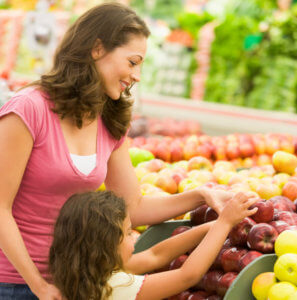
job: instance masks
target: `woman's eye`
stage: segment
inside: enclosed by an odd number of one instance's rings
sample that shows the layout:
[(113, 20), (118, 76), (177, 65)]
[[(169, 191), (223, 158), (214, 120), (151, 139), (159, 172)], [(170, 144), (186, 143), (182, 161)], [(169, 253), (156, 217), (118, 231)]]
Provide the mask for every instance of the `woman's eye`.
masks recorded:
[(129, 61), (132, 66), (136, 66), (138, 64), (134, 62), (132, 62), (134, 61)]

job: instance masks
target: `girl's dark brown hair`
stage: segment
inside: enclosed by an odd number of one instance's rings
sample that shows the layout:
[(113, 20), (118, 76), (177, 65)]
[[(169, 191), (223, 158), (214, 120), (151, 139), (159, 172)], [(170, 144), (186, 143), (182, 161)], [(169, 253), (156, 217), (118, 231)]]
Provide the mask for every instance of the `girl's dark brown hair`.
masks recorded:
[(89, 10), (85, 13), (69, 28), (55, 53), (53, 66), (51, 70), (48, 74), (43, 75), (39, 81), (35, 81), (32, 85), (37, 85), (49, 95), (49, 100), (54, 101), (54, 107), (53, 111), (59, 114), (61, 118), (70, 117), (74, 120), (77, 127), (81, 129), (84, 117), (93, 120), (100, 114), (106, 127), (114, 138), (119, 139), (124, 135), (131, 121), (131, 113), (133, 101), (131, 99), (129, 89), (116, 101), (112, 100), (108, 96), (104, 94), (101, 81), (91, 54), (93, 48), (97, 45), (99, 39), (105, 51), (110, 52), (128, 43), (131, 37), (136, 36), (141, 36), (148, 37), (150, 32), (143, 20), (137, 16), (135, 12), (127, 6), (117, 3), (104, 3)]
[(107, 283), (113, 271), (119, 270), (123, 268), (122, 260), (118, 252), (118, 248), (123, 236), (123, 223), (126, 216), (126, 208), (124, 200), (109, 191), (99, 192), (99, 191), (73, 195), (69, 198), (63, 206), (57, 219), (54, 230), (53, 242), (49, 254), (49, 270), (52, 275), (53, 281), (56, 286), (67, 299), (75, 300), (106, 299), (111, 293), (111, 288)]

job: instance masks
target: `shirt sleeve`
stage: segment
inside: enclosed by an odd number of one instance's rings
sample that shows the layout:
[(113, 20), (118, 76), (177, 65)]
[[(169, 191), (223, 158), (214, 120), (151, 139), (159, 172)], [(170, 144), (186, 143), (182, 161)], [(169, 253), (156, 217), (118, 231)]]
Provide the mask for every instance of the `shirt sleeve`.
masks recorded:
[(40, 128), (39, 123), (38, 113), (34, 104), (31, 99), (23, 95), (22, 96), (20, 95), (21, 96), (16, 96), (14, 97), (3, 105), (0, 109), (0, 118), (10, 113), (14, 113), (20, 117), (28, 129), (33, 138), (33, 139), (35, 143), (36, 137), (38, 134), (38, 128)]
[(115, 274), (114, 274), (110, 280), (109, 279), (109, 283), (112, 288), (112, 295), (110, 299), (108, 300), (135, 300), (145, 280), (146, 276), (136, 275), (130, 274), (123, 272), (119, 272)]

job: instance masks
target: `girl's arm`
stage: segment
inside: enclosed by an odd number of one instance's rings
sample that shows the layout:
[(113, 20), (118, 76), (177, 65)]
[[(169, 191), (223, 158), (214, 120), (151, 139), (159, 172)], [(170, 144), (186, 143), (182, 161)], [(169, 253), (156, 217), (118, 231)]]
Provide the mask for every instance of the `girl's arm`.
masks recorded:
[(181, 255), (191, 250), (199, 244), (214, 223), (215, 222), (209, 222), (202, 225), (194, 227), (191, 229), (177, 235), (169, 238), (157, 244), (146, 250), (136, 254), (134, 254), (125, 266), (125, 269), (130, 272), (136, 274), (141, 274), (148, 273), (152, 271), (156, 270), (168, 265), (172, 260)]
[(16, 115), (11, 113), (5, 116), (0, 119), (0, 247), (9, 260), (24, 279), (35, 294), (41, 299), (62, 299), (59, 295), (58, 290), (53, 286), (47, 283), (41, 276), (29, 255), (12, 214), (12, 207), (15, 196), (17, 192), (33, 146), (33, 140), (29, 131), (21, 119)]
[(219, 252), (231, 228), (244, 218), (255, 213), (257, 209), (249, 210), (247, 209), (258, 200), (255, 198), (248, 198), (242, 193), (240, 193), (228, 203), (216, 222), (210, 229), (206, 236), (196, 249), (191, 254), (181, 267), (179, 269), (148, 275), (142, 287), (137, 296), (137, 300), (157, 300), (167, 298), (183, 291), (191, 287), (198, 282), (207, 271), (212, 264)]
[(159, 223), (180, 215), (188, 211), (192, 210), (206, 202), (209, 205), (220, 212), (225, 204), (231, 197), (233, 193), (205, 188), (199, 188), (179, 194), (177, 194), (166, 196), (142, 196), (141, 194), (140, 187), (131, 162), (128, 150), (128, 141), (126, 140), (119, 148), (112, 153), (108, 163), (108, 169), (105, 184), (107, 189), (115, 192), (118, 196), (122, 196), (128, 205), (131, 220), (133, 227), (140, 225), (147, 225)]

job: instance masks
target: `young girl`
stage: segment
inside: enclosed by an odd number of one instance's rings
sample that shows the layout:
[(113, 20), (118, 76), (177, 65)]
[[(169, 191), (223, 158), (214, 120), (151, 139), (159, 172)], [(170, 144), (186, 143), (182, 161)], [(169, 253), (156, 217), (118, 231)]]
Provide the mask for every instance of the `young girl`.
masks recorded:
[[(103, 192), (90, 192), (71, 196), (61, 209), (54, 231), (53, 243), (50, 249), (49, 268), (55, 284), (66, 299), (85, 300), (89, 299), (138, 300), (152, 300), (163, 299), (179, 293), (195, 285), (207, 271), (212, 264), (221, 248), (231, 228), (243, 219), (255, 213), (256, 209), (251, 210), (247, 209), (258, 199), (248, 197), (242, 193), (236, 194), (225, 206), (217, 221), (204, 224), (193, 228), (183, 233), (165, 240), (142, 252), (133, 255), (135, 242), (133, 238), (130, 219), (123, 199), (108, 191)], [(194, 248), (198, 243), (199, 245), (191, 254), (180, 269), (168, 271), (142, 276), (131, 274), (144, 274), (158, 269), (167, 265), (175, 258)]]

